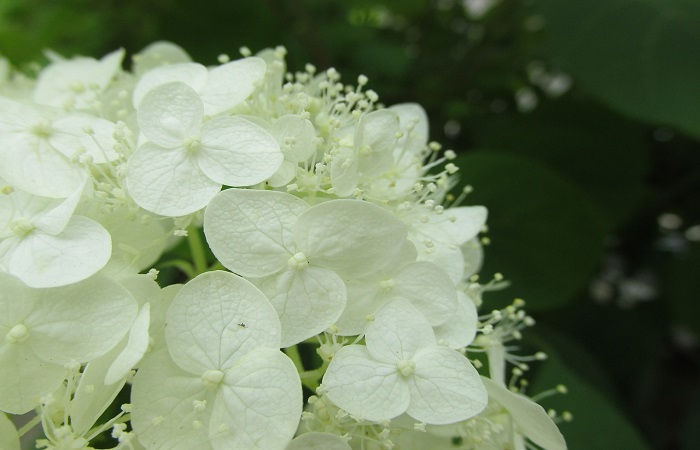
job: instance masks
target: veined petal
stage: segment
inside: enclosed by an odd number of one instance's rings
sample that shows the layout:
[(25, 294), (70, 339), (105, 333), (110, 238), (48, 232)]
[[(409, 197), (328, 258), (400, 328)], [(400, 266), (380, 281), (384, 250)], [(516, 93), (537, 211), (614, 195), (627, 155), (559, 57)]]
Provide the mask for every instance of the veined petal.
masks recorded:
[(509, 412), (520, 433), (539, 446), (548, 450), (566, 450), (567, 446), (563, 436), (552, 419), (540, 405), (528, 398), (513, 392), (485, 377), (481, 378), (488, 392), (490, 399), (494, 400)]
[(334, 272), (327, 269), (315, 267), (307, 267), (301, 270), (290, 269), (263, 280), (259, 283), (261, 289), (270, 300), (278, 314), (282, 325), (282, 338), (281, 347), (288, 347), (322, 332), (338, 319), (346, 303), (346, 289), (344, 283)]
[(150, 450), (212, 450), (208, 437), (208, 426), (216, 391), (206, 388), (199, 377), (184, 371), (171, 360), (167, 351), (159, 351), (145, 359), (133, 380), (131, 398), (132, 408), (131, 423), (142, 445)]
[(209, 370), (225, 371), (234, 365), (236, 361), (253, 349), (260, 347), (279, 348), (280, 342), (280, 324), (276, 313), (265, 296), (248, 281), (232, 273), (220, 271), (202, 273), (183, 286), (172, 302), (167, 312), (166, 340), (169, 352), (174, 362), (182, 369), (195, 374), (200, 375)]
[(95, 221), (81, 216), (73, 216), (61, 233), (54, 236), (36, 231), (16, 242), (15, 247), (0, 257), (0, 265), (4, 266), (8, 272), (20, 278), (31, 287), (50, 287), (67, 285), (86, 279), (100, 270), (109, 260), (111, 252), (111, 240), (106, 230)]
[(468, 346), (475, 338), (477, 329), (478, 315), (474, 302), (461, 291), (457, 291), (458, 305), (457, 309), (453, 316), (446, 322), (434, 328), (435, 335), (439, 343), (443, 343), (453, 349), (459, 349)]
[[(82, 151), (91, 156), (93, 163), (103, 163), (113, 161), (121, 157), (113, 148), (115, 142), (113, 136), (116, 125), (112, 122), (98, 117), (74, 115), (56, 120), (53, 124), (53, 131), (49, 139), (50, 145), (70, 159), (80, 151)], [(91, 130), (90, 135), (84, 131), (87, 127)]]
[(394, 286), (390, 294), (407, 299), (419, 310), (432, 326), (436, 326), (445, 322), (455, 314), (457, 309), (457, 292), (451, 279), (447, 273), (436, 265), (426, 262), (414, 262), (403, 267), (393, 276)]
[(390, 168), (393, 162), (393, 152), (397, 139), (396, 135), (399, 130), (399, 117), (393, 110), (383, 109), (371, 112), (362, 116), (357, 126), (354, 145), (359, 157), (359, 171), (366, 176), (372, 176), (380, 174)]
[(261, 81), (265, 75), (266, 65), (263, 59), (255, 57), (248, 57), (213, 68), (209, 72), (206, 84), (202, 89), (198, 91), (205, 106), (205, 114), (214, 115), (226, 111), (246, 99), (253, 91), (257, 83)]
[(210, 120), (202, 126), (201, 135), (202, 150), (197, 154), (199, 165), (202, 171), (213, 180), (229, 186), (248, 186), (262, 182), (274, 174), (281, 164), (283, 157), (276, 140), (264, 129), (245, 119), (238, 117), (223, 117)]
[(299, 424), (303, 403), (301, 385), (297, 371), (291, 360), (277, 349), (259, 348), (248, 353), (233, 366), (225, 375), (219, 395), (215, 401), (209, 427), (209, 438), (213, 448), (219, 450), (242, 449), (258, 450), (281, 449), (290, 442)]
[(0, 176), (15, 187), (34, 195), (53, 198), (64, 198), (70, 196), (76, 189), (82, 185), (86, 176), (82, 168), (70, 162), (66, 156), (57, 151), (46, 141), (28, 133), (13, 133), (3, 138), (3, 144), (0, 148)]
[(144, 96), (137, 111), (139, 126), (142, 132), (149, 140), (158, 145), (167, 148), (179, 148), (183, 146), (186, 139), (192, 137), (198, 137), (200, 133), (200, 127), (203, 114), (203, 103), (195, 91), (185, 83), (176, 81), (161, 85), (153, 89)]
[(336, 194), (340, 197), (345, 197), (350, 195), (357, 186), (359, 177), (358, 170), (358, 157), (355, 150), (349, 147), (341, 147), (333, 156), (330, 166), (331, 182)]
[(415, 307), (407, 300), (398, 298), (386, 304), (375, 313), (375, 319), (367, 328), (365, 336), (368, 351), (376, 360), (396, 365), (399, 361), (412, 359), (415, 353), (424, 348), (437, 345), (434, 334), (429, 323)]
[(175, 81), (184, 83), (196, 91), (201, 90), (207, 82), (208, 74), (207, 68), (198, 63), (184, 62), (157, 67), (145, 73), (134, 88), (132, 100), (135, 108), (138, 109), (145, 95), (158, 86)]
[(300, 115), (292, 114), (288, 114), (277, 119), (272, 125), (271, 133), (280, 145), (286, 160), (296, 163), (304, 161), (316, 154), (316, 133), (313, 125), (310, 120), (302, 118)]
[(103, 383), (109, 386), (125, 379), (129, 373), (138, 363), (147, 351), (149, 343), (150, 303), (146, 303), (140, 310), (136, 318), (129, 331), (126, 344), (122, 350), (113, 360), (104, 378)]
[(115, 359), (123, 349), (124, 338), (121, 343), (104, 355), (89, 362), (83, 371), (72, 402), (70, 414), (71, 426), (76, 435), (83, 435), (93, 426), (102, 414), (113, 401), (126, 383), (126, 376), (119, 381), (109, 386), (104, 383), (105, 375)]
[(136, 150), (129, 160), (126, 180), (129, 193), (138, 205), (149, 211), (166, 216), (183, 216), (197, 211), (205, 207), (221, 188), (221, 184), (213, 181), (203, 173), (197, 164), (195, 159), (187, 155), (184, 151), (164, 149), (148, 142)]
[(38, 356), (51, 363), (62, 364), (73, 362), (86, 362), (104, 354), (120, 342), (127, 333), (137, 314), (138, 308), (133, 296), (123, 287), (116, 282), (98, 274), (82, 282), (60, 287), (38, 290), (35, 309), (24, 321), (31, 337), (27, 341)]
[(36, 356), (27, 343), (7, 345), (3, 341), (0, 345), (0, 410), (13, 414), (23, 414), (31, 410), (40, 404), (40, 398), (55, 391), (63, 382), (65, 374), (65, 368), (61, 365), (48, 363)]
[(412, 417), (419, 421), (431, 424), (445, 424), (458, 422), (474, 416), (483, 410), (488, 401), (487, 393), (479, 374), (466, 357), (455, 350), (446, 347), (437, 346), (419, 350), (414, 359), (416, 365), (414, 374), (408, 381), (411, 398), (410, 404), (406, 412)]
[(216, 195), (204, 212), (204, 230), (208, 244), (219, 261), (230, 270), (246, 277), (264, 277), (278, 272), (286, 268), (288, 259), (296, 252), (291, 230), (301, 214), (309, 208), (304, 201), (289, 194), (275, 191), (264, 191), (237, 189), (227, 189)]
[(385, 262), (402, 250), (407, 231), (403, 223), (387, 210), (381, 207), (364, 201), (354, 200), (332, 200), (317, 205), (302, 214), (294, 227), (294, 238), (299, 249), (305, 253), (311, 264), (329, 268), (345, 276), (352, 277), (360, 277), (368, 275), (382, 268)]
[(388, 364), (374, 360), (364, 345), (350, 345), (342, 348), (335, 354), (323, 378), (323, 384), (327, 390), (327, 396), (336, 405), (357, 417), (369, 420), (380, 421), (391, 419), (398, 416), (407, 410), (410, 400), (408, 386), (401, 376), (395, 364)]

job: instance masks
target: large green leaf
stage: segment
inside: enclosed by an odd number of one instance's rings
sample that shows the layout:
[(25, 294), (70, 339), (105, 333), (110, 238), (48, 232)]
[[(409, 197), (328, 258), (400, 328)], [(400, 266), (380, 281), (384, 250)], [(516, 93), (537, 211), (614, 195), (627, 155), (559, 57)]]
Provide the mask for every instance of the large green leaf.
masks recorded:
[(488, 207), (491, 245), (486, 247), (485, 265), (481, 273), (487, 277), (496, 272), (502, 272), (514, 285), (511, 289), (489, 293), (488, 300), (494, 304), (509, 301), (515, 296), (527, 299), (529, 311), (562, 306), (585, 287), (601, 256), (604, 234), (604, 226), (598, 207), (573, 184), (555, 171), (528, 159), (506, 154), (476, 152), (459, 158), (458, 163), (463, 181), (475, 187), (475, 191), (467, 199), (469, 204), (482, 204)]
[(556, 170), (579, 186), (601, 207), (608, 225), (612, 228), (624, 221), (638, 206), (644, 194), (644, 179), (649, 167), (649, 153), (641, 127), (595, 104), (567, 99), (545, 102), (531, 114), (505, 114), (498, 116), (490, 116), (474, 127), (477, 147), (513, 153), (532, 158)]
[(563, 69), (571, 72), (581, 84), (605, 102), (630, 116), (656, 123), (670, 124), (696, 136), (700, 136), (700, 59), (697, 54), (700, 43), (700, 2), (690, 0), (540, 0), (540, 7), (546, 21), (552, 53)]
[[(556, 395), (541, 402), (546, 409), (553, 408), (560, 414), (565, 411), (573, 413), (573, 422), (559, 424), (560, 428), (566, 439), (569, 450), (616, 450), (625, 449), (644, 450), (650, 447), (635, 427), (617, 405), (613, 397), (588, 380), (593, 373), (597, 379), (604, 377), (604, 370), (595, 364), (595, 359), (572, 341), (564, 339), (556, 346), (561, 351), (562, 357), (558, 356), (552, 348), (546, 348), (549, 358), (538, 370), (530, 385), (530, 393), (537, 393), (550, 389), (559, 384), (564, 384), (568, 390), (567, 395)], [(567, 361), (578, 359), (586, 362), (585, 371), (575, 371), (563, 359), (565, 353)], [(551, 340), (556, 334), (546, 333)]]

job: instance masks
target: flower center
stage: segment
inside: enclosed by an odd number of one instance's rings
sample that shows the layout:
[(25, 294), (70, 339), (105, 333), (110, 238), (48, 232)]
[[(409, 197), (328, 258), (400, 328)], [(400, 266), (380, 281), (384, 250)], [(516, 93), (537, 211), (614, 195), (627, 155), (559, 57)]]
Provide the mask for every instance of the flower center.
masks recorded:
[(21, 238), (25, 237), (28, 234), (32, 232), (35, 228), (34, 224), (28, 219), (23, 217), (20, 217), (12, 222), (10, 226), (11, 231), (18, 237)]
[(402, 360), (397, 363), (397, 367), (403, 376), (407, 377), (413, 374), (415, 371), (416, 363), (412, 360)]
[(202, 375), (201, 379), (204, 386), (210, 389), (216, 388), (221, 382), (224, 376), (223, 372), (219, 370), (208, 370)]
[(5, 335), (5, 341), (10, 344), (18, 343), (24, 341), (29, 337), (29, 333), (27, 327), (23, 324), (17, 324), (11, 328), (9, 332)]
[(194, 137), (189, 137), (184, 141), (183, 145), (186, 151), (191, 154), (197, 153), (202, 147), (201, 144), (201, 140), (199, 136), (192, 136)]
[(287, 263), (290, 268), (298, 270), (302, 270), (307, 267), (309, 263), (304, 253), (302, 252), (298, 252), (290, 258)]

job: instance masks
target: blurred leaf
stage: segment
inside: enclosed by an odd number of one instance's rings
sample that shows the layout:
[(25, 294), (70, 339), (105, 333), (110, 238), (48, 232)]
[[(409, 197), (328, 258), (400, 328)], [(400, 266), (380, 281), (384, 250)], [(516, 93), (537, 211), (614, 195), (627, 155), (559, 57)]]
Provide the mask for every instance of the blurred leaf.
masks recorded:
[(490, 116), (474, 128), (477, 147), (515, 153), (532, 158), (555, 169), (582, 188), (602, 209), (609, 227), (614, 228), (635, 211), (644, 195), (644, 178), (649, 168), (649, 153), (640, 127), (594, 104), (561, 99), (556, 101), (546, 101), (532, 113)]
[(668, 255), (663, 269), (664, 294), (669, 301), (672, 321), (675, 325), (680, 325), (695, 334), (696, 338), (700, 336), (700, 276), (700, 245), (695, 242), (686, 252)]
[(694, 397), (687, 415), (682, 426), (681, 433), (681, 450), (693, 450), (697, 448), (698, 442), (700, 442), (700, 393), (696, 393)]
[[(551, 389), (559, 384), (565, 384), (568, 390), (568, 394), (552, 396), (541, 402), (546, 409), (554, 408), (559, 414), (569, 410), (573, 415), (573, 422), (558, 424), (566, 439), (569, 450), (614, 450), (627, 449), (642, 450), (650, 448), (644, 439), (619, 409), (613, 399), (590, 382), (588, 377), (595, 373), (595, 378), (601, 378), (605, 372), (603, 368), (597, 366), (593, 357), (571, 341), (564, 339), (565, 342), (558, 342), (558, 347), (567, 360), (586, 361), (584, 370), (575, 371), (550, 347), (544, 347), (550, 357), (538, 370), (535, 377), (530, 384), (530, 393), (536, 393)], [(549, 342), (554, 342), (553, 333), (547, 333)]]
[(489, 233), (492, 242), (486, 249), (485, 265), (481, 272), (485, 278), (501, 271), (513, 284), (512, 288), (487, 294), (489, 301), (506, 303), (516, 296), (526, 298), (530, 311), (562, 306), (587, 285), (590, 275), (598, 264), (602, 251), (602, 242), (605, 235), (603, 223), (599, 210), (591, 200), (573, 184), (556, 172), (529, 159), (506, 154), (478, 152), (457, 158), (462, 180), (476, 188), (467, 198), (469, 204), (484, 204), (489, 208)]
[(674, 125), (696, 136), (700, 136), (700, 85), (697, 81), (700, 73), (700, 60), (697, 56), (697, 50), (700, 46), (700, 2), (689, 0), (540, 0), (541, 10), (545, 19), (552, 51), (564, 70), (568, 70), (588, 89), (602, 100), (625, 114), (651, 122)]

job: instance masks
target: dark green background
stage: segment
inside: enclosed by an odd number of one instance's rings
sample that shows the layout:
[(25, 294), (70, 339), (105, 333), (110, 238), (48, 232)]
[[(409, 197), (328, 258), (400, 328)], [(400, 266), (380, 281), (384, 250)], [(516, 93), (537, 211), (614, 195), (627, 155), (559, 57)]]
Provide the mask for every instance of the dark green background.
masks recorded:
[[(132, 54), (154, 40), (178, 42), (197, 61), (212, 65), (221, 52), (236, 58), (240, 45), (256, 50), (281, 44), (287, 47), (290, 70), (301, 70), (307, 61), (322, 69), (335, 66), (350, 84), (362, 72), (386, 104), (413, 101), (423, 104), (431, 118), (431, 137), (458, 152), (463, 182), (475, 187), (466, 204), (484, 204), (491, 210), (484, 278), (501, 271), (513, 284), (509, 289), (485, 295), (488, 310), (522, 296), (539, 325), (526, 335), (525, 348), (546, 349), (551, 361), (533, 368), (531, 394), (564, 382), (571, 392), (544, 401), (545, 406), (572, 412), (576, 420), (561, 426), (571, 449), (692, 449), (700, 446), (699, 350), (700, 316), (700, 243), (686, 238), (685, 231), (700, 222), (700, 2), (691, 0), (503, 0), (479, 21), (466, 15), (460, 2), (445, 0), (327, 1), (139, 0), (1, 0), (0, 5), (0, 51), (23, 70), (31, 71), (31, 62), (43, 62), (42, 49), (48, 47), (67, 56), (77, 54), (100, 56), (121, 46)], [(550, 95), (529, 76), (535, 63), (550, 73), (569, 73), (574, 86), (562, 96)], [(525, 87), (538, 96), (539, 105), (531, 112), (519, 112), (514, 94)], [(681, 219), (679, 226), (662, 228), (658, 216), (671, 213)], [(633, 280), (653, 289), (648, 292), (629, 291)], [(607, 289), (595, 295), (590, 287), (603, 284)]]

